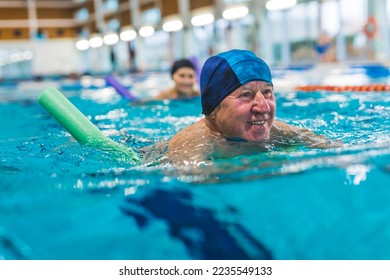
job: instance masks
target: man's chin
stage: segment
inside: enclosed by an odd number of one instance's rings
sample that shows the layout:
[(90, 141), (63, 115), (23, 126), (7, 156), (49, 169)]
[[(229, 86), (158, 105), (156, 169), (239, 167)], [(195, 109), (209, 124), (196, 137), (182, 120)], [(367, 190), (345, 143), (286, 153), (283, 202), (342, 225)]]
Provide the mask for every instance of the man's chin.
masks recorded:
[(268, 133), (264, 134), (258, 135), (253, 135), (249, 137), (244, 138), (248, 141), (255, 142), (257, 142), (268, 141), (270, 137), (270, 134)]

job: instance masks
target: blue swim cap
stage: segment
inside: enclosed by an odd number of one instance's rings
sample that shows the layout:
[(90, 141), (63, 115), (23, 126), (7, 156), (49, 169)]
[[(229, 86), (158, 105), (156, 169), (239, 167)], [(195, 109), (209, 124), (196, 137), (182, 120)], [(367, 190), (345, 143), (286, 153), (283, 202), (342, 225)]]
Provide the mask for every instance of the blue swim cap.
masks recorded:
[(211, 57), (207, 59), (202, 69), (200, 80), (201, 93), (202, 113), (208, 115), (215, 109), (222, 100), (239, 87), (253, 81), (263, 81), (272, 84), (271, 72), (266, 62), (259, 58), (251, 51), (234, 49)]

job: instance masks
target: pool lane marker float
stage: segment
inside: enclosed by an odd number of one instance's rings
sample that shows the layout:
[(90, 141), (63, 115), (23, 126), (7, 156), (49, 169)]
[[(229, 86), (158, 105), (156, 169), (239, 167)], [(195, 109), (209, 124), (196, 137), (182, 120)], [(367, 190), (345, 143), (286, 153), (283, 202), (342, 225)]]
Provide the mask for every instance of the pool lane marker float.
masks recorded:
[(107, 84), (115, 89), (117, 93), (118, 93), (123, 97), (129, 100), (134, 101), (139, 99), (133, 95), (132, 94), (129, 90), (126, 89), (124, 85), (119, 82), (119, 80), (112, 75), (108, 75), (104, 77)]
[(49, 87), (42, 91), (38, 99), (39, 104), (43, 107), (77, 140), (81, 144), (91, 146), (98, 149), (111, 152), (116, 160), (128, 162), (132, 164), (140, 164), (141, 160), (136, 152), (130, 148), (114, 141), (106, 136), (84, 115), (57, 89), (53, 87)]
[(348, 86), (343, 86), (321, 85), (311, 85), (299, 86), (295, 88), (295, 90), (300, 91), (309, 92), (320, 91), (341, 92), (349, 92), (353, 91), (358, 92), (386, 92), (390, 91), (390, 85), (382, 84), (370, 84), (370, 85)]

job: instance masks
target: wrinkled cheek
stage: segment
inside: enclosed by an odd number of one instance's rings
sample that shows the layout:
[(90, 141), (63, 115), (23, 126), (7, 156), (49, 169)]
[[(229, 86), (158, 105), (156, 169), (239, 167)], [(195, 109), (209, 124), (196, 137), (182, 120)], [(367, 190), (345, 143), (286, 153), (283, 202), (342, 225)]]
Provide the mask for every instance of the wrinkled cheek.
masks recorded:
[(275, 118), (276, 110), (276, 103), (272, 103), (270, 104), (271, 114), (271, 118), (273, 119)]
[(242, 131), (238, 123), (234, 121), (228, 120), (224, 123), (225, 133), (226, 135), (233, 136), (241, 136)]

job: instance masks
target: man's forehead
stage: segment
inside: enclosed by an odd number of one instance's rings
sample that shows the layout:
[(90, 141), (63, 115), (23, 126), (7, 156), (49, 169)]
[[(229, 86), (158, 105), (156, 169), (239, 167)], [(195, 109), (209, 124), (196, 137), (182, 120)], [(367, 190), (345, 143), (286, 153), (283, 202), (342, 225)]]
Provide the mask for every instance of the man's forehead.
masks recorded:
[(243, 85), (237, 89), (251, 89), (261, 87), (269, 87), (273, 88), (273, 85), (270, 83), (262, 81), (253, 81), (248, 83), (244, 85)]

